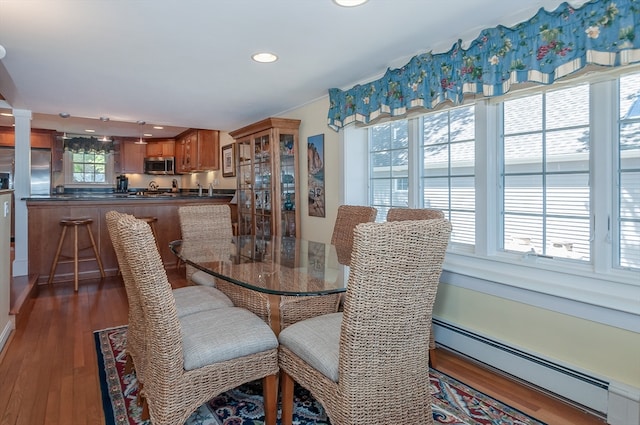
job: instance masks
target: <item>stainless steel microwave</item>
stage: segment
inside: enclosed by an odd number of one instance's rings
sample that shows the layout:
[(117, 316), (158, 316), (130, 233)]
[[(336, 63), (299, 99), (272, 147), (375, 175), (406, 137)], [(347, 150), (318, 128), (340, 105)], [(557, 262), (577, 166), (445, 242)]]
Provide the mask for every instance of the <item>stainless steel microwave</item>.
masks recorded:
[(146, 157), (144, 160), (144, 170), (145, 174), (162, 175), (171, 175), (175, 174), (175, 170), (174, 165), (175, 160), (174, 157)]

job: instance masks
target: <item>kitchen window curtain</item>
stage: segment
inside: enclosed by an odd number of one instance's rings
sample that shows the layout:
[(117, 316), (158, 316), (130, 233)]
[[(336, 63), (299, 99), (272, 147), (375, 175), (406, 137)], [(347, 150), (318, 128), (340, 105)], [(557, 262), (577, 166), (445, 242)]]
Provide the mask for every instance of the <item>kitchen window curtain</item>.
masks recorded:
[(511, 28), (500, 26), (482, 31), (467, 49), (463, 49), (459, 40), (449, 52), (436, 54), (426, 53), (414, 57), (402, 68), (387, 71), (382, 78), (344, 91), (336, 88), (329, 89), (330, 105), (327, 124), (336, 131), (348, 124), (355, 122), (366, 124), (383, 115), (401, 116), (414, 109), (431, 109), (444, 102), (462, 103), (464, 95), (500, 96), (508, 92), (513, 84), (529, 82), (547, 84), (590, 65), (597, 65), (613, 67), (640, 62), (640, 0), (594, 0), (575, 10), (566, 2), (550, 13), (541, 8), (534, 17)]
[(64, 141), (64, 149), (73, 153), (87, 153), (106, 154), (114, 151), (114, 146), (113, 142), (104, 142), (94, 137), (74, 137)]

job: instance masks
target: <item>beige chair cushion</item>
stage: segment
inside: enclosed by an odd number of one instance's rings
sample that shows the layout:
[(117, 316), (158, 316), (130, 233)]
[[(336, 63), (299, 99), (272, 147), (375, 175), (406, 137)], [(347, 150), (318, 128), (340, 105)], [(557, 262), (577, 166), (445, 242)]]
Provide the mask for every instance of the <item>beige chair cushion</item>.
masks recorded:
[(201, 270), (197, 270), (192, 274), (190, 278), (193, 283), (199, 285), (215, 287), (216, 285), (216, 278), (213, 276)]
[(298, 322), (282, 330), (279, 336), (280, 344), (288, 348), (299, 357), (334, 382), (338, 382), (338, 368), (340, 333), (343, 313), (339, 312), (315, 317)]
[(179, 318), (182, 337), (184, 369), (189, 370), (197, 369), (210, 364), (221, 362), (277, 348), (278, 344), (277, 338), (269, 326), (258, 317), (247, 310), (235, 306), (213, 310), (204, 311)]
[(216, 288), (205, 286), (188, 286), (173, 290), (178, 317), (183, 317), (188, 315), (206, 310), (228, 307), (232, 307), (233, 303), (228, 297)]

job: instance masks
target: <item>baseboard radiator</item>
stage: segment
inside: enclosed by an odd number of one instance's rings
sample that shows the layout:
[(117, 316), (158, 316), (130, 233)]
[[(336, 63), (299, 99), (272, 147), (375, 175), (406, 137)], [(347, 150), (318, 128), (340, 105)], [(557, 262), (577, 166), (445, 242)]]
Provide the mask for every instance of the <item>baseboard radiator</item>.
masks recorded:
[(609, 425), (640, 425), (640, 390), (620, 383), (608, 382), (562, 365), (553, 362), (464, 329), (442, 320), (434, 318), (433, 327), (437, 344), (490, 367), (571, 403), (577, 407), (606, 419)]

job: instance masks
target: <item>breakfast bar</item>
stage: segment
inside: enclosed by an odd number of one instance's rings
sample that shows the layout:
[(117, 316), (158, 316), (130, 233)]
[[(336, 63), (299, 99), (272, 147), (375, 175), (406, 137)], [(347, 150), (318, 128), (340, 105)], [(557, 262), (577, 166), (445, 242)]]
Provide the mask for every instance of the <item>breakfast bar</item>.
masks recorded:
[[(208, 203), (219, 204), (229, 204), (233, 194), (223, 194), (211, 196), (195, 196), (190, 193), (171, 196), (162, 194), (156, 196), (109, 194), (83, 194), (40, 196), (26, 198), (28, 213), (28, 230), (29, 274), (38, 275), (38, 282), (46, 282), (49, 278), (51, 263), (54, 258), (61, 229), (60, 222), (63, 218), (82, 217), (92, 219), (91, 228), (106, 275), (116, 275), (118, 271), (117, 259), (109, 237), (105, 220), (106, 212), (112, 210), (133, 215), (137, 217), (156, 217), (158, 221), (154, 224), (161, 256), (165, 267), (170, 268), (176, 266), (176, 258), (169, 249), (169, 242), (181, 238), (178, 215), (178, 206)], [(79, 269), (80, 279), (100, 278), (100, 271), (98, 265), (95, 261), (80, 262)], [(73, 280), (73, 264), (59, 264), (52, 282), (68, 281)], [(91, 242), (85, 233), (80, 231), (78, 244), (82, 248), (91, 248)], [(67, 253), (73, 251), (73, 238), (66, 238), (61, 251)]]

